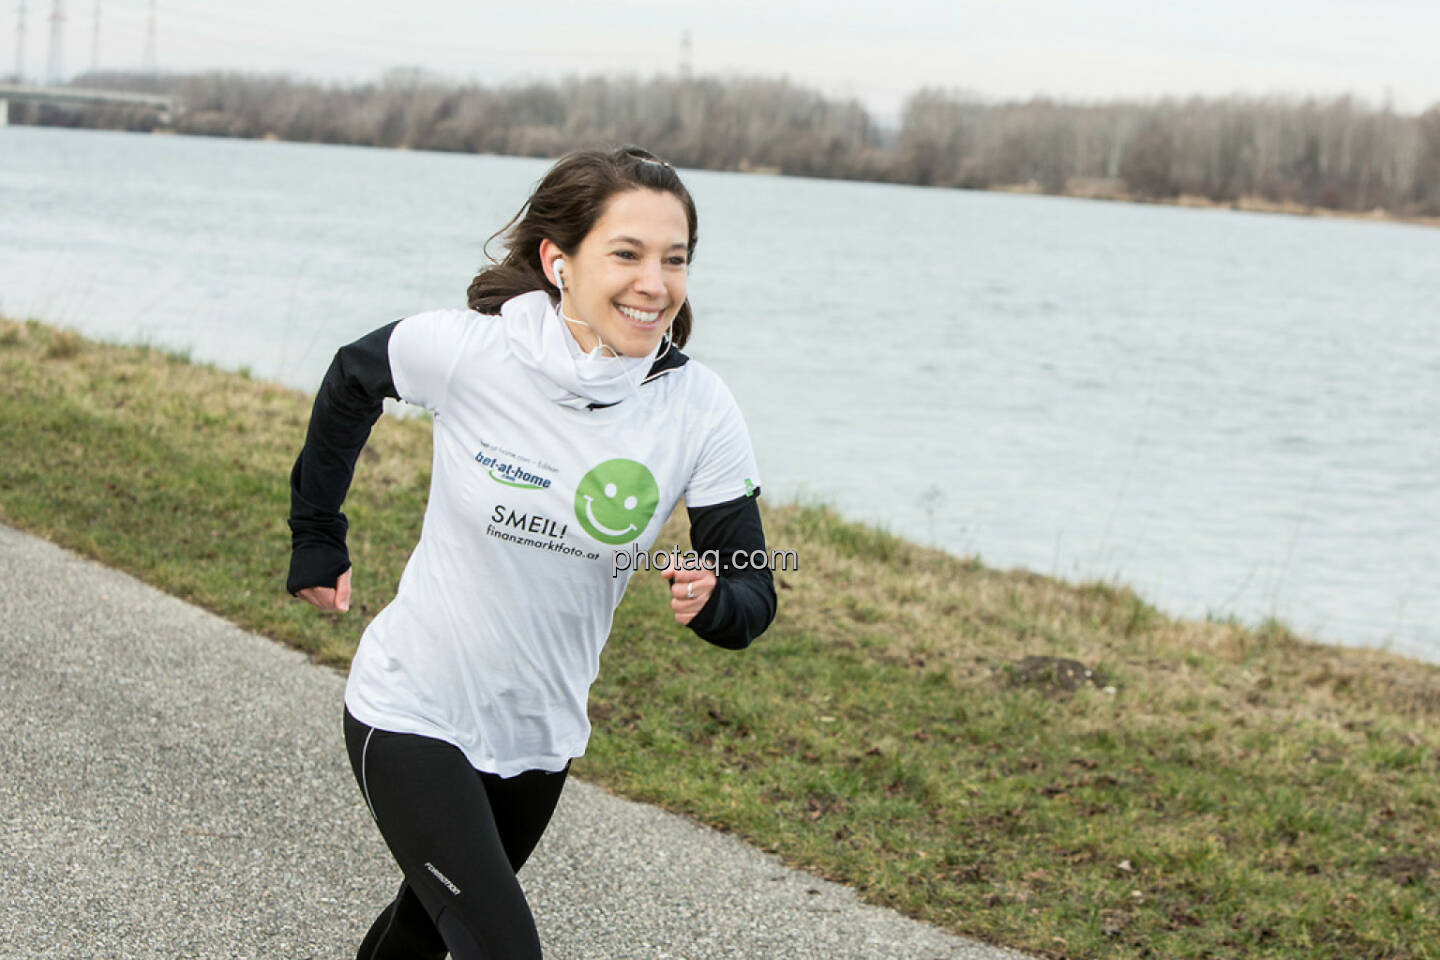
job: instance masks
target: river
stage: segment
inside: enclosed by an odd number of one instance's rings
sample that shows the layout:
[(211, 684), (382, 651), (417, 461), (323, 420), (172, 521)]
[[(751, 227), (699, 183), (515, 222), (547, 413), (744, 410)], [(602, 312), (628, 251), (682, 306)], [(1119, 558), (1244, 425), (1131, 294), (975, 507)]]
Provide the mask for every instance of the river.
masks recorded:
[[(700, 241), (689, 287), (698, 322), (689, 352), (723, 374), (747, 415), (769, 500), (829, 501), (848, 516), (999, 566), (1128, 584), (1169, 613), (1259, 620), (1272, 615), (1323, 641), (1384, 647), (1440, 662), (1440, 230), (1405, 225), (696, 171), (684, 174), (700, 211)], [(486, 238), (508, 220), (549, 164), (539, 160), (9, 126), (0, 130), (0, 311), (73, 327), (91, 336), (189, 350), (195, 358), (313, 390), (336, 346), (394, 318), (428, 308), (461, 304)]]

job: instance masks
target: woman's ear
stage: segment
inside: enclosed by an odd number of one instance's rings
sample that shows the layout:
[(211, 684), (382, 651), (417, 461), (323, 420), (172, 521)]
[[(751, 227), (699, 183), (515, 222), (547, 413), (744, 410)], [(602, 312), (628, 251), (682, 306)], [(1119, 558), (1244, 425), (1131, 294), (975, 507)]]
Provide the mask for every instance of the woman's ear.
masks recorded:
[(554, 260), (559, 259), (564, 259), (565, 255), (558, 245), (546, 237), (540, 243), (539, 253), (542, 271), (548, 280), (558, 288), (560, 284), (554, 272)]

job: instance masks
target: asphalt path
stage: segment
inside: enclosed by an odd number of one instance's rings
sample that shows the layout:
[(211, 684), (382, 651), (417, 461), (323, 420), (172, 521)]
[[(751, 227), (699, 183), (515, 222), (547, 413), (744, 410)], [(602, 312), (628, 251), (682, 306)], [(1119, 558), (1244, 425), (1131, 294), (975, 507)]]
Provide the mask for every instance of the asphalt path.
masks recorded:
[[(367, 811), (348, 765), (341, 730), (343, 677), (296, 652), (34, 537), (0, 528), (0, 958), (351, 958), (371, 921), (394, 893), (401, 877)], [(797, 872), (735, 839), (655, 808), (621, 799), (572, 777), (547, 835), (521, 875), (549, 957), (559, 960), (766, 958), (793, 960), (1000, 960), (1021, 955), (961, 939), (886, 910), (862, 904), (850, 889)]]

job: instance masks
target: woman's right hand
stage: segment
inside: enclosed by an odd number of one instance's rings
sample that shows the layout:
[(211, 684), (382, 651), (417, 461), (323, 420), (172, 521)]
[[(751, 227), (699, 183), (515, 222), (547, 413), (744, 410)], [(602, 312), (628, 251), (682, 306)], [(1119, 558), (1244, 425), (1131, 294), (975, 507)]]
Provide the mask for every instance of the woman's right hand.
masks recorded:
[(347, 569), (338, 577), (334, 588), (320, 586), (308, 587), (297, 592), (296, 596), (321, 610), (345, 612), (349, 609), (351, 569)]

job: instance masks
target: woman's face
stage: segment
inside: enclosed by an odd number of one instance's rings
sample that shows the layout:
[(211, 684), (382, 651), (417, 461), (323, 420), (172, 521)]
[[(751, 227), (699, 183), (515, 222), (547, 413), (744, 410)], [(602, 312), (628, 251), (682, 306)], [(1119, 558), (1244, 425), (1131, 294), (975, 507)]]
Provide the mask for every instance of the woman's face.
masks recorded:
[(555, 257), (565, 257), (562, 307), (567, 315), (590, 325), (566, 324), (584, 351), (595, 347), (595, 336), (617, 353), (641, 357), (653, 352), (686, 299), (688, 223), (683, 205), (672, 193), (638, 187), (614, 195), (578, 248), (567, 257), (548, 238), (541, 243), (542, 265), (550, 272)]

